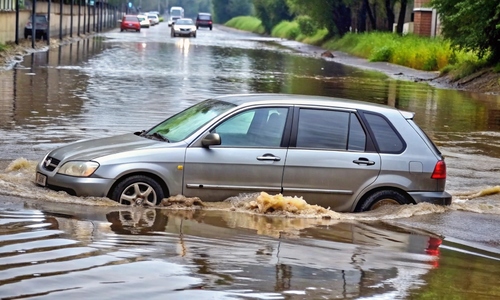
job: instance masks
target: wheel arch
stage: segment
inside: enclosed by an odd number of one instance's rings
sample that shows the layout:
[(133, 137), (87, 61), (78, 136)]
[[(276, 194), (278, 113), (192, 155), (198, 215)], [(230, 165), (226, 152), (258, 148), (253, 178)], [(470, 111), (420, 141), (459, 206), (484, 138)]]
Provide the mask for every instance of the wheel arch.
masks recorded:
[(164, 196), (168, 198), (170, 196), (170, 192), (167, 183), (159, 176), (153, 173), (149, 172), (141, 171), (137, 171), (139, 172), (134, 172), (125, 174), (116, 180), (110, 188), (107, 193), (107, 197), (111, 199), (113, 190), (114, 190), (119, 183), (133, 176), (140, 175), (144, 176), (149, 177), (157, 182), (161, 187), (164, 193)]
[(404, 190), (400, 188), (392, 186), (381, 186), (374, 188), (364, 193), (355, 204), (353, 212), (361, 212), (361, 208), (364, 202), (372, 195), (377, 192), (385, 190), (389, 190), (397, 192), (404, 196), (408, 202), (412, 204), (417, 204), (416, 203), (412, 197)]

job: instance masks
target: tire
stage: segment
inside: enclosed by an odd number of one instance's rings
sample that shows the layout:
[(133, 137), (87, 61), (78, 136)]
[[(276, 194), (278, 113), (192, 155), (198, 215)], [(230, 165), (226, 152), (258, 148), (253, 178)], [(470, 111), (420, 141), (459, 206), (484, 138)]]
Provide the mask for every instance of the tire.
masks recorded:
[(212, 26), (210, 26), (210, 30), (212, 30)]
[(361, 212), (373, 210), (386, 205), (403, 205), (412, 203), (407, 199), (407, 197), (400, 193), (394, 190), (381, 190), (374, 193), (364, 200), (358, 211), (362, 211)]
[(121, 29), (119, 30), (122, 32), (125, 30)]
[(145, 234), (152, 231), (159, 231), (163, 232), (168, 223), (168, 217), (160, 212), (153, 208), (148, 209), (138, 210), (129, 210), (113, 211), (106, 214), (107, 221), (111, 223), (110, 228), (115, 232), (123, 234), (123, 233), (134, 234)]
[(161, 203), (161, 202), (164, 197), (164, 192), (160, 184), (155, 180), (147, 176), (141, 175), (134, 175), (123, 180), (118, 183), (112, 192), (111, 198), (121, 204), (127, 205), (148, 206), (155, 206)]
[(28, 38), (28, 34), (25, 33), (24, 36), (25, 40), (26, 39)]
[(194, 33), (193, 36), (193, 38), (196, 38), (196, 33)]

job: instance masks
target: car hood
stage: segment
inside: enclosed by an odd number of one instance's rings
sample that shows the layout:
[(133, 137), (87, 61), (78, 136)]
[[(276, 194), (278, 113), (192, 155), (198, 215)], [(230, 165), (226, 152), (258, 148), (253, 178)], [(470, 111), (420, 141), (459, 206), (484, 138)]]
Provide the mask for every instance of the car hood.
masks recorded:
[(167, 142), (150, 139), (138, 136), (132, 133), (127, 134), (104, 138), (81, 141), (69, 144), (54, 150), (48, 155), (62, 161), (75, 160), (95, 160), (99, 158), (119, 153), (124, 154), (131, 151), (142, 150), (162, 147), (172, 147), (176, 144), (171, 144)]

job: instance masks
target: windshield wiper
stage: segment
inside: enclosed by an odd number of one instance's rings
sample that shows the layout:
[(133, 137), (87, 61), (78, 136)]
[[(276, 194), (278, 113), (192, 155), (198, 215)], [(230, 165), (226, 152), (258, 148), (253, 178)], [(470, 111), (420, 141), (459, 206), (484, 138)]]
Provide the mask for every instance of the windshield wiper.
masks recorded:
[(135, 135), (140, 136), (144, 136), (144, 135), (146, 131), (147, 130), (144, 130), (140, 131), (134, 132)]
[(155, 133), (145, 135), (145, 137), (149, 138), (150, 137), (163, 141), (168, 142), (170, 142), (169, 139), (157, 132), (153, 132)]

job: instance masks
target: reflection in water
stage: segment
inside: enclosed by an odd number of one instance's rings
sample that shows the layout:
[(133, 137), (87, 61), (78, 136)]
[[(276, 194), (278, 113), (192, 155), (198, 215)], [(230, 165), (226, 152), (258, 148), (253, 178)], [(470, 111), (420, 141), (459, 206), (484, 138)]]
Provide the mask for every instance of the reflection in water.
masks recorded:
[[(484, 273), (499, 267), (493, 257), (478, 256), (474, 252), (456, 251), (460, 245), (444, 244), (446, 251), (439, 251), (442, 240), (436, 236), (406, 231), (386, 225), (304, 219), (301, 224), (285, 218), (278, 222), (274, 218), (234, 212), (128, 208), (108, 210), (25, 202), (25, 207), (17, 210), (0, 210), (1, 273), (0, 278), (0, 294), (1, 298), (47, 295), (51, 298), (82, 297), (112, 289), (113, 297), (134, 298), (148, 293), (148, 299), (181, 298), (188, 295), (198, 299), (214, 297), (235, 298), (333, 298), (382, 297), (399, 299), (419, 294), (435, 277), (439, 279), (453, 267), (442, 263), (449, 259), (483, 261), (467, 273)], [(266, 224), (280, 234), (268, 234), (254, 225)], [(466, 293), (472, 295), (477, 291), (473, 283)], [(490, 266), (483, 265), (490, 258)]]

